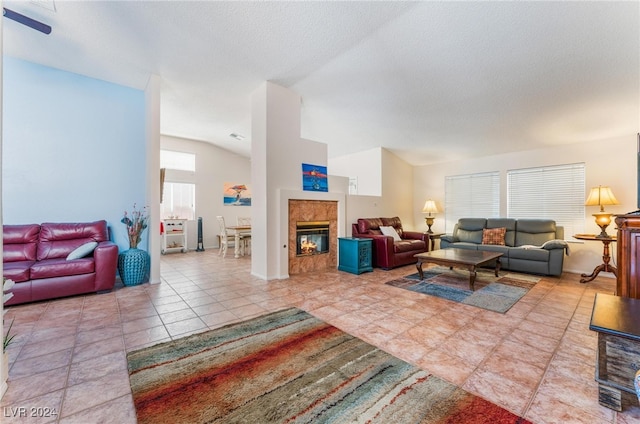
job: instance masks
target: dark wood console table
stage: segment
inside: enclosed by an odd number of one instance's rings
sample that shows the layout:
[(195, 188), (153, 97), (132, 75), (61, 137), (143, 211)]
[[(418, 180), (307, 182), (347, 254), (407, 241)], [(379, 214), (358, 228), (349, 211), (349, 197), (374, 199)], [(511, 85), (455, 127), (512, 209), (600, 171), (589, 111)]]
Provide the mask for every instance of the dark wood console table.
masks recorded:
[(616, 294), (623, 297), (640, 298), (640, 272), (637, 271), (640, 264), (640, 214), (637, 213), (616, 216), (615, 222), (617, 227), (617, 263), (618, 271), (617, 275)]
[(581, 278), (580, 283), (586, 283), (595, 279), (600, 272), (612, 272), (617, 278), (617, 268), (614, 266), (609, 264), (611, 257), (609, 247), (610, 243), (616, 241), (616, 236), (606, 237), (599, 237), (593, 234), (577, 234), (572, 237), (580, 240), (591, 241), (601, 241), (603, 244), (603, 264), (598, 265), (591, 274), (581, 274)]
[(598, 342), (595, 379), (599, 384), (598, 398), (601, 405), (617, 411), (621, 411), (623, 402), (638, 405), (634, 384), (634, 377), (637, 370), (640, 366), (640, 299), (616, 296), (597, 292), (595, 299), (589, 329), (598, 332)]

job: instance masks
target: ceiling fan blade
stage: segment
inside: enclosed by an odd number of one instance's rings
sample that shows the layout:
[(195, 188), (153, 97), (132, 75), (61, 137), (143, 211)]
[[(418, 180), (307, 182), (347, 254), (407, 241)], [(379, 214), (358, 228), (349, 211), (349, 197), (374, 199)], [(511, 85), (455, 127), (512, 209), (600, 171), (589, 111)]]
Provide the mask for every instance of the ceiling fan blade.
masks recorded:
[(6, 8), (3, 8), (3, 16), (39, 31), (46, 34), (50, 34), (52, 29), (51, 26), (45, 24), (40, 22), (21, 14)]

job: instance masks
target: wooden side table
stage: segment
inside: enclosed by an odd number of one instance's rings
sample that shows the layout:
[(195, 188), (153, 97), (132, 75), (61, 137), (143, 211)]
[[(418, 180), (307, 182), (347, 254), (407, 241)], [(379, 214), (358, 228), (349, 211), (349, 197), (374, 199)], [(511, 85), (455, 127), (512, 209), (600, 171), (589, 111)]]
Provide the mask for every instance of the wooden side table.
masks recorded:
[(436, 239), (440, 239), (446, 233), (433, 233), (425, 232), (424, 234), (427, 236), (428, 240), (428, 246), (427, 244), (428, 250), (426, 251), (431, 251), (435, 250), (435, 241)]
[(616, 236), (613, 236), (602, 238), (592, 234), (577, 234), (572, 237), (580, 240), (591, 241), (601, 241), (603, 244), (603, 264), (597, 266), (591, 274), (581, 274), (581, 283), (586, 283), (591, 281), (596, 278), (601, 271), (613, 273), (617, 278), (617, 268), (614, 266), (609, 264), (610, 260), (610, 256), (609, 247), (610, 243), (616, 241)]
[(638, 406), (638, 401), (634, 386), (634, 376), (640, 365), (640, 299), (629, 298), (600, 293), (596, 293), (589, 329), (598, 332), (598, 342), (595, 379), (599, 384), (599, 403), (603, 406), (618, 411), (622, 410), (623, 401)]

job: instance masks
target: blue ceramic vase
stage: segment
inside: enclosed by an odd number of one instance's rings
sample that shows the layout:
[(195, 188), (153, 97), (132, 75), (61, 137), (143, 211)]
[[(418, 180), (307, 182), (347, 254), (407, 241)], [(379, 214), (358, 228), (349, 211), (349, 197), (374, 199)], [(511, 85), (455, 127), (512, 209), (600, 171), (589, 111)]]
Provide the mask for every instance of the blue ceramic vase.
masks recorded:
[(148, 275), (150, 264), (150, 259), (148, 254), (146, 251), (136, 248), (131, 248), (122, 252), (118, 256), (118, 270), (122, 281), (125, 286), (133, 286), (141, 284), (148, 280)]

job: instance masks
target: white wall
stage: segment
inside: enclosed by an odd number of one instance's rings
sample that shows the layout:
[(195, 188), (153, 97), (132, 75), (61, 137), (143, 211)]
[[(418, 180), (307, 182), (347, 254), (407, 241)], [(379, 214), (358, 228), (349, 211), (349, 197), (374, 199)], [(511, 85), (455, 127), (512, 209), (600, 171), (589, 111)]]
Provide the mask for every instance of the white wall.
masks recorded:
[[(160, 187), (159, 183), (160, 163), (160, 126), (161, 80), (158, 75), (151, 75), (145, 89), (145, 104), (146, 152), (147, 200), (150, 211), (148, 229), (158, 229), (160, 225)], [(155, 284), (161, 282), (160, 267), (160, 252), (161, 240), (159, 231), (148, 231), (150, 264), (149, 282)]]
[(420, 226), (416, 226), (414, 221), (413, 194), (413, 166), (412, 166), (386, 149), (382, 149), (382, 193), (383, 215), (380, 216), (388, 217), (399, 216), (402, 222), (404, 230), (427, 230)]
[(288, 215), (288, 210), (281, 211), (280, 190), (302, 190), (301, 164), (306, 163), (325, 166), (327, 160), (326, 145), (301, 139), (300, 134), (300, 96), (285, 88), (266, 81), (252, 96), (252, 175), (255, 184), (259, 184), (263, 195), (256, 198), (252, 220), (257, 223), (256, 229), (252, 228), (252, 243), (256, 241), (256, 249), (252, 251), (252, 274), (263, 279), (286, 278), (288, 274), (288, 223), (285, 229), (281, 227), (282, 214)]
[[(636, 159), (636, 134), (623, 137), (593, 142), (550, 147), (542, 149), (491, 156), (455, 162), (435, 164), (414, 168), (414, 220), (425, 218), (420, 212), (425, 199), (432, 198), (442, 206), (444, 202), (444, 180), (445, 176), (492, 171), (499, 171), (501, 176), (501, 216), (507, 216), (506, 205), (506, 171), (512, 169), (582, 162), (586, 164), (586, 185), (585, 200), (590, 188), (599, 185), (609, 185), (621, 205), (606, 207), (606, 211), (616, 214), (620, 214), (636, 210), (637, 182)], [(602, 261), (602, 244), (598, 242), (579, 242), (571, 243), (571, 255), (565, 258), (564, 270), (568, 272), (589, 273)], [(597, 207), (586, 207), (585, 233), (600, 233), (591, 214), (598, 211)], [(444, 232), (444, 212), (437, 215), (432, 229), (436, 232)], [(616, 234), (614, 223), (607, 229), (610, 235)], [(615, 262), (616, 247), (614, 242), (612, 256)], [(611, 273), (602, 273), (601, 276), (614, 277)]]
[(224, 216), (227, 225), (235, 225), (238, 216), (247, 217), (252, 215), (253, 206), (229, 206), (223, 204), (223, 183), (228, 182), (246, 184), (249, 188), (253, 189), (251, 182), (251, 164), (249, 159), (243, 157), (205, 142), (169, 136), (161, 135), (161, 149), (191, 153), (196, 155), (196, 173), (167, 169), (164, 181), (195, 183), (196, 199), (196, 219), (188, 222), (188, 249), (195, 249), (197, 245), (197, 217), (203, 217), (203, 244), (205, 248), (218, 248), (217, 235), (219, 231), (216, 216)]
[(330, 191), (339, 193), (348, 194), (349, 186), (349, 179), (346, 177), (332, 175), (328, 175), (328, 182), (330, 189)]
[(383, 155), (382, 150), (380, 147), (339, 157), (328, 159), (328, 172), (332, 175), (347, 177), (352, 178), (357, 178), (357, 195), (368, 196), (381, 196), (383, 192), (382, 157)]
[[(111, 227), (113, 238), (122, 250), (129, 248), (126, 227), (119, 222), (125, 210), (130, 211), (135, 202), (140, 208), (146, 202), (146, 171), (145, 92), (4, 56), (3, 125), (3, 165), (2, 170), (3, 192), (3, 215), (5, 224), (20, 224), (50, 222), (79, 222), (105, 219)], [(148, 231), (144, 233), (140, 247), (146, 248)]]
[(358, 178), (358, 195), (349, 195), (347, 199), (347, 235), (351, 235), (351, 224), (357, 222), (357, 218), (386, 217), (399, 216), (405, 230), (421, 231), (426, 230), (421, 221), (414, 221), (413, 196), (413, 167), (388, 150), (381, 148), (374, 148), (369, 150), (340, 157), (329, 159), (329, 174)]

